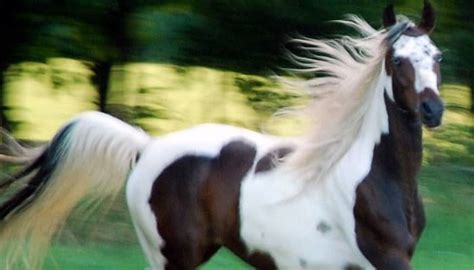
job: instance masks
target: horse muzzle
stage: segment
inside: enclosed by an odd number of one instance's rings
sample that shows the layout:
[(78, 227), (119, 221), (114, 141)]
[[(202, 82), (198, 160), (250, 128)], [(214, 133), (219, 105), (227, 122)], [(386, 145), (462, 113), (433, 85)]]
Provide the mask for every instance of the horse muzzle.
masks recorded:
[(424, 125), (429, 128), (434, 128), (440, 126), (442, 122), (442, 118), (444, 110), (444, 105), (442, 101), (438, 95), (431, 89), (427, 88), (421, 94), (421, 106), (420, 110), (421, 114), (421, 118)]

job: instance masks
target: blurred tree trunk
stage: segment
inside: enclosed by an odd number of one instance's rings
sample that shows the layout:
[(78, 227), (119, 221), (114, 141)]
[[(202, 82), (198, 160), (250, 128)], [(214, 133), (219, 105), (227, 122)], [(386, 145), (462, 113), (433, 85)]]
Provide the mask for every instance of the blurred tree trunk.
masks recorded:
[(106, 107), (107, 103), (107, 97), (108, 93), (110, 76), (112, 65), (112, 61), (96, 61), (92, 69), (94, 73), (93, 82), (97, 88), (98, 94), (98, 103), (99, 111), (106, 113), (107, 111)]
[[(10, 45), (8, 45), (9, 39), (4, 37), (3, 40), (0, 44), (0, 127), (5, 129), (10, 130), (10, 127), (6, 115), (6, 111), (4, 98), (5, 94), (4, 76), (8, 67), (8, 62), (7, 57)], [(9, 13), (8, 9), (6, 4), (0, 4), (0, 35), (6, 36), (7, 27), (5, 26), (9, 24), (9, 18), (10, 16), (6, 13)]]
[(458, 29), (451, 34), (455, 38), (451, 40), (451, 45), (457, 55), (458, 61), (456, 64), (455, 69), (460, 76), (460, 80), (466, 83), (467, 86), (470, 87), (470, 112), (474, 114), (474, 68), (472, 64), (474, 63), (474, 52), (472, 49), (472, 45), (474, 42), (474, 37), (472, 34), (474, 30), (474, 22), (472, 19), (472, 15), (474, 11), (474, 1), (468, 0), (459, 0), (455, 2), (456, 12), (451, 12), (455, 17), (455, 23), (453, 26), (453, 30), (456, 26)]
[(110, 43), (107, 45), (112, 53), (108, 54), (106, 53), (103, 59), (97, 59), (94, 61), (94, 65), (92, 69), (95, 74), (93, 78), (93, 81), (97, 88), (98, 94), (98, 107), (101, 112), (107, 112), (107, 100), (109, 89), (109, 85), (112, 68), (114, 64), (126, 62), (129, 49), (129, 41), (126, 34), (126, 19), (132, 9), (131, 1), (123, 0), (117, 0), (117, 4), (115, 9), (110, 10), (104, 18), (103, 23), (103, 28), (102, 33), (106, 36)]
[(18, 35), (21, 35), (20, 31), (16, 31), (18, 26), (18, 25), (14, 23), (15, 16), (18, 9), (19, 4), (15, 1), (0, 1), (0, 35), (3, 37), (0, 43), (0, 127), (1, 127), (7, 130), (12, 130), (6, 114), (7, 109), (5, 105), (5, 75), (8, 68), (12, 60), (12, 50), (15, 46), (15, 42), (19, 41)]
[(4, 97), (5, 95), (4, 88), (4, 76), (6, 68), (3, 67), (2, 63), (0, 63), (1, 68), (0, 69), (0, 127), (10, 131), (11, 129), (8, 119), (6, 115), (6, 110)]

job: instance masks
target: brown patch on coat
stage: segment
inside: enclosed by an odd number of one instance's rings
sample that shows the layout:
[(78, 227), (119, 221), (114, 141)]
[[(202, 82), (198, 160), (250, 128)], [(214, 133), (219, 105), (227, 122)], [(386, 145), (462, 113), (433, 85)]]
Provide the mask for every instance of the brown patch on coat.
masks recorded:
[(363, 268), (361, 266), (353, 264), (349, 264), (345, 266), (344, 270), (363, 270)]
[(166, 269), (194, 269), (207, 260), (223, 245), (230, 249), (239, 256), (253, 265), (262, 269), (276, 269), (272, 258), (262, 252), (258, 253), (248, 254), (245, 246), (240, 237), (239, 200), (241, 181), (253, 166), (256, 154), (256, 148), (246, 141), (238, 140), (231, 142), (224, 146), (216, 157), (190, 155), (180, 158), (163, 170), (153, 185), (150, 200), (150, 205), (156, 217), (158, 230), (165, 243), (161, 251), (167, 260)]
[(412, 115), (417, 115), (419, 107), (419, 101), (418, 94), (415, 88), (415, 70), (412, 63), (408, 58), (404, 57), (400, 57), (398, 64), (393, 63), (392, 57), (393, 51), (391, 50), (386, 57), (386, 68), (389, 75), (392, 76), (392, 89), (394, 98), (400, 109), (401, 109)]
[(278, 162), (289, 154), (293, 152), (294, 149), (291, 147), (283, 147), (272, 150), (264, 156), (258, 161), (255, 170), (256, 174), (257, 173), (265, 172), (273, 169), (278, 166)]
[(321, 223), (320, 221), (316, 227), (317, 231), (321, 232), (322, 234), (326, 234), (328, 232), (332, 230), (330, 229), (332, 229), (330, 225), (323, 221), (321, 221)]

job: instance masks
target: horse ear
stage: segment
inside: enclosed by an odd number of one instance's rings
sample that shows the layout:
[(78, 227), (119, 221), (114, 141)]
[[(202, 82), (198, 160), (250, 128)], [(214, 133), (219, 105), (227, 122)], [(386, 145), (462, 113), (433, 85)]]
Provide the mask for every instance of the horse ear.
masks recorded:
[(421, 30), (422, 29), (428, 33), (429, 33), (433, 30), (435, 22), (435, 12), (433, 7), (429, 1), (424, 1), (424, 7), (422, 13), (422, 17), (420, 22), (418, 26)]
[(384, 10), (383, 17), (383, 24), (385, 28), (387, 28), (393, 26), (396, 22), (396, 18), (394, 10), (393, 4), (389, 4)]

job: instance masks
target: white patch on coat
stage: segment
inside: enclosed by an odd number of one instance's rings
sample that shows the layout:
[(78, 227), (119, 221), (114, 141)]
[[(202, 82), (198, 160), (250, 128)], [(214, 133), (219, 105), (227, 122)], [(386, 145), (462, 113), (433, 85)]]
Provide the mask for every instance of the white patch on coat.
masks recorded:
[[(440, 52), (430, 39), (428, 35), (417, 36), (415, 37), (406, 35), (402, 35), (393, 45), (394, 52), (393, 57), (401, 57), (409, 59), (415, 71), (415, 88), (418, 93), (421, 93), (425, 88), (429, 88), (439, 95), (437, 75), (433, 69), (436, 62), (435, 58)], [(393, 101), (393, 92), (391, 97)]]

